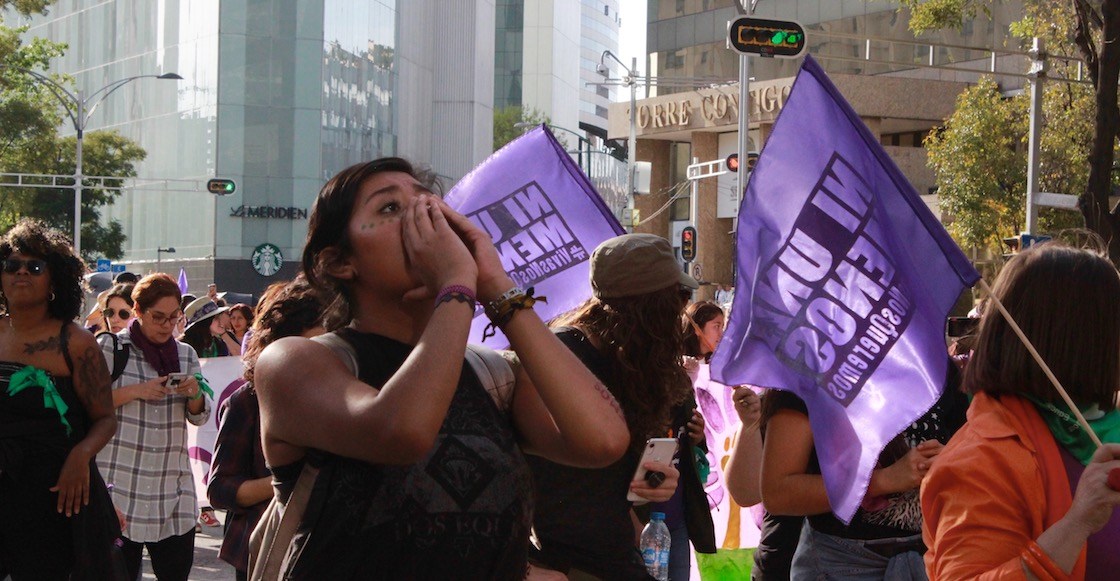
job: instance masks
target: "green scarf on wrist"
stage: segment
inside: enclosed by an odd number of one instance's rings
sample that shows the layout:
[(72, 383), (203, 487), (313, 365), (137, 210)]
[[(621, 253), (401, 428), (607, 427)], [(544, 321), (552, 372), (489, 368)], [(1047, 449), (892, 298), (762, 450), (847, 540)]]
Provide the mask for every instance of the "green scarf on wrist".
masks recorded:
[[(1056, 403), (1044, 402), (1030, 395), (1021, 394), (1033, 403), (1046, 423), (1057, 442), (1083, 464), (1087, 466), (1097, 447), (1083, 429), (1064, 401)], [(1102, 414), (1097, 405), (1079, 407), (1093, 431), (1103, 443), (1120, 443), (1120, 412), (1116, 408)]]

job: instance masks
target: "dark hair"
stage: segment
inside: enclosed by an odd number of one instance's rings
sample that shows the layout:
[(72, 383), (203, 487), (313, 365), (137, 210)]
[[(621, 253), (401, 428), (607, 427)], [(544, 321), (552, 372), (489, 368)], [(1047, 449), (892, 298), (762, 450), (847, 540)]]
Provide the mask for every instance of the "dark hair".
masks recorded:
[(190, 345), (200, 357), (213, 343), (215, 339), (210, 332), (210, 325), (217, 316), (187, 327), (182, 335), (177, 339), (181, 342)]
[(168, 275), (164, 273), (154, 273), (145, 276), (138, 281), (132, 291), (132, 297), (135, 307), (142, 311), (146, 311), (162, 298), (173, 297), (179, 303), (183, 300), (177, 283)]
[(241, 314), (247, 321), (248, 326), (252, 326), (254, 319), (253, 309), (244, 303), (238, 303), (230, 307), (229, 313), (236, 312)]
[(604, 299), (593, 298), (552, 322), (553, 327), (575, 326), (596, 339), (601, 353), (610, 360), (612, 377), (606, 381), (608, 388), (623, 408), (631, 435), (631, 445), (637, 447), (643, 447), (647, 438), (664, 433), (669, 422), (671, 409), (691, 395), (691, 383), (681, 363), (683, 336), (679, 323), (682, 306), (678, 285), (639, 296)]
[(115, 277), (114, 282), (118, 284), (128, 284), (132, 285), (138, 282), (139, 278), (135, 273), (125, 271), (120, 273)]
[(134, 307), (134, 301), (132, 297), (132, 293), (135, 285), (131, 283), (119, 283), (112, 286), (104, 296), (104, 304), (100, 305), (104, 307), (108, 305), (108, 301), (113, 298), (120, 298), (126, 302), (130, 307)]
[(408, 174), (432, 189), (438, 189), (438, 184), (431, 172), (417, 170), (409, 161), (395, 157), (387, 157), (350, 166), (332, 177), (322, 188), (314, 204), (309, 221), (308, 232), (302, 257), (302, 270), (308, 282), (318, 290), (325, 305), (323, 324), (329, 330), (334, 330), (348, 323), (352, 318), (352, 297), (348, 282), (336, 278), (327, 273), (327, 266), (348, 256), (353, 249), (347, 235), (349, 222), (359, 190), (368, 179), (380, 173), (399, 172)]
[[(8, 259), (15, 252), (42, 259), (47, 262), (53, 298), (48, 302), (48, 312), (51, 317), (63, 321), (72, 321), (81, 315), (85, 285), (84, 276), (87, 270), (83, 261), (74, 252), (70, 240), (62, 233), (37, 220), (23, 218), (6, 233), (0, 243), (0, 260)], [(8, 313), (7, 300), (0, 300), (0, 312)]]
[(195, 295), (187, 293), (188, 294), (182, 294), (180, 298), (180, 309), (185, 311), (185, 309), (194, 301), (198, 299)]
[[(1075, 402), (1080, 405), (1096, 404), (1105, 409), (1114, 409), (1120, 382), (1120, 300), (1120, 274), (1112, 263), (1100, 253), (1051, 242), (1031, 247), (1012, 258), (1003, 268), (992, 290), (993, 296), (999, 299)], [(983, 316), (974, 353), (965, 369), (965, 389), (971, 393), (985, 392), (997, 397), (1002, 393), (1027, 394), (1046, 402), (1061, 402), (1060, 396), (998, 309), (992, 305)], [(1055, 296), (1055, 289), (1061, 289), (1061, 296)]]
[(712, 302), (706, 301), (700, 301), (689, 304), (686, 308), (682, 317), (684, 337), (684, 354), (693, 357), (700, 357), (704, 355), (697, 328), (702, 331), (706, 324), (720, 316), (724, 316), (724, 312), (720, 306)]
[(256, 361), (262, 351), (271, 343), (281, 338), (300, 335), (319, 324), (323, 306), (318, 296), (316, 289), (311, 286), (303, 275), (298, 275), (295, 279), (288, 283), (275, 283), (266, 289), (257, 308), (257, 314), (250, 339), (242, 356), (245, 366), (244, 378), (249, 381), (253, 380)]

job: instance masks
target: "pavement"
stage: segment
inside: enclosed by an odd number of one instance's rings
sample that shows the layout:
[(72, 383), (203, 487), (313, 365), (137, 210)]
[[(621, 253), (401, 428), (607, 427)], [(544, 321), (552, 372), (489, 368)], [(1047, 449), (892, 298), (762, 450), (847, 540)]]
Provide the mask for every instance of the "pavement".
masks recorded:
[[(234, 581), (235, 575), (233, 567), (227, 563), (220, 560), (218, 556), (223, 537), (223, 527), (204, 527), (201, 533), (195, 535), (195, 544), (194, 563), (189, 577), (190, 581)], [(152, 572), (149, 560), (145, 551), (143, 561), (142, 580), (155, 580), (156, 576)], [(219, 519), (224, 522), (227, 514), (223, 511), (214, 511)]]

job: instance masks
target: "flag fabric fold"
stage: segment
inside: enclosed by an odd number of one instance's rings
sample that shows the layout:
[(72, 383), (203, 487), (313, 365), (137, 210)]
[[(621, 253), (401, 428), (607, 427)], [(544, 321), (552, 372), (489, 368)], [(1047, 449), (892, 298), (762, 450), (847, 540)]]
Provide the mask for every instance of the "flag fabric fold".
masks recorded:
[(727, 385), (750, 384), (791, 391), (806, 402), (828, 496), (835, 516), (849, 523), (862, 500), (880, 452), (889, 441), (929, 410), (941, 395), (948, 361), (943, 333), (945, 317), (963, 290), (980, 279), (977, 272), (817, 63), (807, 56), (751, 176), (738, 214), (736, 291), (727, 330), (712, 359), (712, 377)]
[(187, 294), (188, 292), (189, 286), (185, 269), (181, 267), (178, 275), (177, 284), (181, 294)]
[[(496, 152), (461, 180), (444, 198), (450, 206), (467, 217), (491, 236), (507, 273), (522, 288), (534, 287), (536, 296), (547, 296), (548, 304), (538, 303), (533, 308), (544, 321), (572, 309), (591, 296), (589, 277), (589, 259), (592, 252), (602, 241), (625, 232), (587, 178), (546, 127), (542, 124)], [(476, 310), (469, 341), (499, 348), (509, 345), (502, 333), (483, 341), (483, 330), (489, 322), (480, 308)]]

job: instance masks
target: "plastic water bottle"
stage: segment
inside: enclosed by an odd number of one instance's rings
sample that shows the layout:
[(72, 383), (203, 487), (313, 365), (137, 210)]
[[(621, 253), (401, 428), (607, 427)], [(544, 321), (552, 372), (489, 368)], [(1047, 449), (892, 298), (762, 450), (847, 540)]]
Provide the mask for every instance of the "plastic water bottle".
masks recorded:
[(649, 574), (660, 581), (668, 581), (670, 547), (671, 541), (669, 530), (664, 522), (665, 514), (660, 512), (652, 512), (650, 521), (643, 530), (640, 539), (640, 547), (645, 565)]

